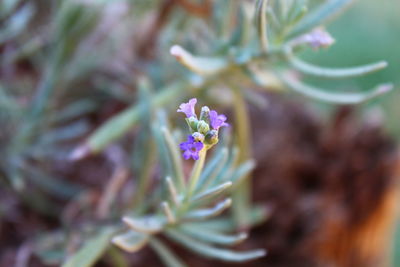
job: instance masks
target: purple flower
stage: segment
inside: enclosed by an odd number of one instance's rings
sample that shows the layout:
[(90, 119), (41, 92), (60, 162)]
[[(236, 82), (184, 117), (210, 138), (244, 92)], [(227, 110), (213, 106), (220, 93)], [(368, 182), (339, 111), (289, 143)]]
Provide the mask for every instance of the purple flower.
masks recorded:
[(211, 110), (210, 113), (210, 123), (213, 129), (217, 130), (221, 127), (224, 126), (228, 126), (229, 124), (225, 122), (227, 119), (227, 117), (223, 114), (218, 115), (218, 114), (215, 110)]
[(194, 109), (196, 102), (197, 104), (197, 99), (195, 98), (191, 98), (188, 103), (182, 103), (177, 111), (178, 112), (184, 112), (187, 117), (188, 118), (193, 117), (197, 117), (195, 113), (195, 109)]
[(316, 49), (322, 47), (328, 47), (334, 43), (335, 41), (329, 33), (324, 30), (320, 28), (315, 28), (312, 32), (307, 34), (303, 36), (303, 41), (308, 44), (313, 48)]
[(180, 149), (184, 151), (183, 154), (184, 159), (187, 160), (191, 158), (195, 159), (193, 160), (198, 160), (199, 158), (199, 153), (202, 149), (204, 145), (203, 144), (202, 142), (196, 141), (192, 135), (188, 135), (188, 137), (187, 141), (180, 144)]

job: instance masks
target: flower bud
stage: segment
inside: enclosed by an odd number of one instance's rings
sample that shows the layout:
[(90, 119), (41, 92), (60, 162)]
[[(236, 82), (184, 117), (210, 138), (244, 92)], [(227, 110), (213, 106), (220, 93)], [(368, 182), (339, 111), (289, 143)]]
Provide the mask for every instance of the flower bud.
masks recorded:
[(207, 106), (203, 106), (201, 109), (200, 118), (200, 120), (202, 120), (206, 122), (206, 123), (210, 123), (210, 110)]
[(218, 131), (214, 130), (211, 130), (206, 134), (205, 139), (205, 143), (208, 145), (213, 145), (217, 143), (218, 143)]
[(197, 131), (197, 127), (199, 126), (197, 126), (199, 121), (198, 120), (196, 117), (192, 116), (193, 117), (186, 118), (186, 121), (192, 131)]
[(193, 137), (195, 141), (199, 142), (203, 142), (205, 137), (204, 136), (204, 135), (198, 132), (196, 132), (192, 134)]
[(197, 124), (197, 131), (203, 134), (206, 134), (210, 129), (209, 125), (204, 120), (200, 120)]

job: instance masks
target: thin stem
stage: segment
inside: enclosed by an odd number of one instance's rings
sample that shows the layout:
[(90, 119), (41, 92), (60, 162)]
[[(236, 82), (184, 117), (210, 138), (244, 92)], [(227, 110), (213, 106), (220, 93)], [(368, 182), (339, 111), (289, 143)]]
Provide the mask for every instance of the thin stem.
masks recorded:
[(259, 0), (257, 7), (258, 11), (257, 12), (257, 27), (260, 45), (262, 51), (266, 53), (268, 52), (268, 46), (267, 25), (267, 19), (266, 12), (268, 1), (269, 0)]
[(150, 141), (147, 147), (148, 151), (144, 154), (145, 160), (144, 158), (143, 164), (140, 169), (140, 173), (138, 177), (137, 189), (135, 191), (135, 196), (132, 202), (132, 207), (135, 207), (136, 211), (139, 213), (145, 210), (146, 205), (144, 200), (148, 191), (151, 181), (151, 173), (153, 165), (155, 158), (155, 146), (154, 142)]
[[(239, 148), (239, 155), (238, 164), (244, 162), (249, 159), (250, 151), (250, 129), (251, 129), (248, 112), (246, 108), (246, 103), (240, 88), (233, 86), (234, 98), (234, 106), (235, 120), (236, 134), (237, 144)], [(249, 217), (250, 206), (250, 202), (251, 188), (250, 179), (244, 179), (242, 183), (233, 193), (233, 212), (236, 223), (241, 227), (247, 227), (249, 224), (250, 215)]]
[(187, 191), (186, 198), (186, 202), (189, 202), (194, 192), (198, 182), (201, 173), (204, 165), (206, 156), (207, 150), (208, 149), (204, 148), (199, 152), (199, 158), (196, 162), (192, 170), (192, 172), (188, 182), (189, 184)]

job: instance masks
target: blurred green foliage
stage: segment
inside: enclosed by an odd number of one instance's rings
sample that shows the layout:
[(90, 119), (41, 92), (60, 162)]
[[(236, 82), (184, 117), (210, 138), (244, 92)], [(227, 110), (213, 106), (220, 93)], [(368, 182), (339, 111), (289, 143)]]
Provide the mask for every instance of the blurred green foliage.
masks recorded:
[[(400, 10), (400, 2), (396, 0), (384, 0), (380, 1), (369, 0), (359, 1), (339, 18), (326, 27), (336, 40), (336, 43), (328, 49), (316, 52), (308, 51), (302, 55), (303, 57), (322, 66), (326, 65), (338, 67), (349, 66), (353, 66), (379, 60), (384, 60), (388, 62), (388, 68), (370, 75), (352, 79), (350, 83), (340, 84), (346, 86), (346, 84), (357, 88), (368, 88), (368, 85), (374, 84), (383, 81), (390, 81), (394, 83), (395, 90), (372, 101), (365, 106), (369, 107), (378, 105), (383, 108), (385, 125), (396, 138), (400, 140), (400, 125), (399, 121), (400, 107), (398, 103), (400, 96), (400, 53), (399, 49), (400, 37), (400, 28), (399, 30), (400, 18), (397, 11)], [(328, 81), (315, 79), (314, 82), (327, 87), (338, 87), (338, 84), (333, 84)]]

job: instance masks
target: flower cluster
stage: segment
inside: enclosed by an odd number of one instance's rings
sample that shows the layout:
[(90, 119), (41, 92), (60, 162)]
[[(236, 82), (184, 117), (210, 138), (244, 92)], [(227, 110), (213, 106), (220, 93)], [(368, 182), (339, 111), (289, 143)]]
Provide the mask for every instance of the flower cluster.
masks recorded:
[(201, 108), (200, 118), (198, 118), (195, 112), (195, 106), (197, 102), (197, 98), (192, 98), (194, 99), (190, 99), (188, 103), (182, 103), (177, 111), (178, 112), (183, 112), (186, 116), (186, 120), (188, 124), (192, 134), (188, 136), (187, 141), (180, 144), (180, 149), (184, 151), (182, 156), (187, 160), (191, 158), (195, 160), (199, 160), (199, 153), (203, 148), (208, 149), (218, 142), (218, 134), (219, 128), (224, 126), (228, 126), (228, 123), (224, 122), (227, 120), (226, 116), (222, 114), (218, 114), (215, 110), (210, 110), (206, 105)]

